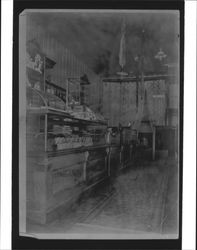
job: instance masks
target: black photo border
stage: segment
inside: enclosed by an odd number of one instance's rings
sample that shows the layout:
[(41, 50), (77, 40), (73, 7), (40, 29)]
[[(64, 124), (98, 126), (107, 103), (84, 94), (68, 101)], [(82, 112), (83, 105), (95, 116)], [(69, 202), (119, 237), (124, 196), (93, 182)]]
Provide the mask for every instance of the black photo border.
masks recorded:
[[(176, 250), (181, 249), (182, 239), (182, 194), (183, 172), (183, 95), (184, 63), (184, 1), (176, 0), (177, 1), (170, 0), (166, 1), (162, 0), (153, 1), (129, 0), (14, 0), (13, 19), (13, 106), (12, 123), (13, 127), (12, 136), (12, 249), (26, 249), (24, 250), (33, 249), (85, 249), (89, 250), (96, 249), (158, 249), (156, 250), (165, 249), (171, 249)], [(179, 195), (179, 238), (171, 240), (166, 239), (164, 240), (76, 240), (40, 240), (28, 237), (19, 236), (19, 65), (18, 61), (19, 55), (19, 14), (26, 9), (118, 9), (134, 9), (145, 10), (149, 9), (156, 10), (178, 10), (180, 13), (180, 87), (179, 130)]]

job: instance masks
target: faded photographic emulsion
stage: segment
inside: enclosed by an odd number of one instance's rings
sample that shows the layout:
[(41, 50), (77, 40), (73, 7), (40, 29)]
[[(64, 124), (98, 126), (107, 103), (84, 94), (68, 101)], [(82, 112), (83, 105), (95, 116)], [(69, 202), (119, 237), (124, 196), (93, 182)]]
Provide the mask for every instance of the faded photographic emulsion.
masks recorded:
[(59, 10), (26, 9), (19, 15), (19, 227), (20, 235), (27, 235), (40, 239), (177, 239), (179, 235), (179, 176), (180, 86), (180, 14), (177, 10)]

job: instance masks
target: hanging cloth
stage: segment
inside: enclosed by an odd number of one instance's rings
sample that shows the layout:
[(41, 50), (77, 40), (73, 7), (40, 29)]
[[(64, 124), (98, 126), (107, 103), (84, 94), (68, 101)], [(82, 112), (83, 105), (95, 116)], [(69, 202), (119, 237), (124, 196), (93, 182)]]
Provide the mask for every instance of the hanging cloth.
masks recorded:
[(123, 72), (123, 69), (126, 63), (126, 48), (125, 33), (125, 29), (126, 27), (125, 20), (123, 20), (121, 30), (121, 37), (120, 44), (119, 59), (119, 63), (121, 67), (121, 68)]
[(140, 99), (139, 97), (139, 104), (134, 123), (132, 127), (136, 130), (139, 131), (142, 121), (146, 121), (145, 120), (150, 122), (151, 129), (153, 129), (153, 124), (150, 118), (149, 105), (148, 106), (147, 94), (147, 90), (146, 83), (143, 82), (141, 87), (142, 89), (142, 95)]

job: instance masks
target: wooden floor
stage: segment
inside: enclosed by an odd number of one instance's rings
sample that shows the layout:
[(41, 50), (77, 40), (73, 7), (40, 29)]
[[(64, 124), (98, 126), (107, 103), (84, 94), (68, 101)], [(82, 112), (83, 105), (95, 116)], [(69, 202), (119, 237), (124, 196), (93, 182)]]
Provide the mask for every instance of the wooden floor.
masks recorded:
[(177, 218), (178, 214), (178, 169), (176, 161), (170, 158), (152, 162), (143, 162), (130, 166), (111, 181), (102, 185), (93, 192), (76, 204), (69, 216), (65, 215), (52, 223), (45, 226), (40, 226), (32, 224), (28, 226), (29, 233), (42, 234), (40, 237), (47, 238), (47, 235), (53, 238), (105, 238), (129, 238), (133, 239), (150, 238), (176, 238), (178, 230)]

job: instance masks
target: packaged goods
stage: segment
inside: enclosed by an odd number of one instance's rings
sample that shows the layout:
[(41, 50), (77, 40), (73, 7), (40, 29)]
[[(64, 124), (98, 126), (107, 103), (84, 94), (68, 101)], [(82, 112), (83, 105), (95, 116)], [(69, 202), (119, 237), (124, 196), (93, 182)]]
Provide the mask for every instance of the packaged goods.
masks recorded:
[(62, 129), (61, 126), (57, 125), (53, 125), (53, 131), (55, 134), (59, 134), (62, 133)]
[[(91, 146), (93, 145), (93, 141), (91, 136), (84, 136), (72, 135), (71, 137), (69, 136), (64, 137), (60, 136), (55, 137), (53, 140), (53, 146), (51, 144), (51, 148), (59, 150), (75, 148), (78, 148), (83, 146), (88, 147), (86, 146)], [(56, 127), (57, 130), (60, 128)], [(57, 146), (54, 147), (54, 145), (55, 145)]]
[(53, 133), (58, 134), (72, 134), (72, 130), (70, 126), (63, 126), (57, 125), (53, 125)]
[(72, 130), (70, 126), (63, 126), (62, 129), (62, 133), (67, 134), (71, 134), (72, 132)]
[(82, 105), (75, 105), (73, 108), (73, 112), (77, 112), (75, 113), (79, 112), (83, 112), (84, 109)]
[[(94, 113), (90, 108), (82, 106), (83, 105), (77, 105), (79, 106), (75, 106), (72, 111), (72, 115), (77, 118), (87, 120), (98, 120), (97, 118), (97, 114)], [(100, 114), (99, 118), (100, 120), (104, 120), (104, 119)]]

